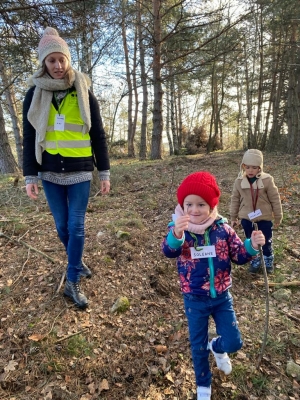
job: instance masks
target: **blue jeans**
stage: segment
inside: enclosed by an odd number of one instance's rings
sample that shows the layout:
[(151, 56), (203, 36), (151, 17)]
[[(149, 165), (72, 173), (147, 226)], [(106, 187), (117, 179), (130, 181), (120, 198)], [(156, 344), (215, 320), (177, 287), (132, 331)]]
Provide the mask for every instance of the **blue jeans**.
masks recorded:
[[(265, 237), (265, 245), (262, 246), (263, 254), (264, 256), (268, 257), (273, 255), (272, 239), (273, 233), (272, 229), (273, 225), (272, 221), (266, 221), (262, 220), (257, 222), (258, 228), (260, 230), (261, 230)], [(241, 224), (244, 230), (246, 238), (251, 238), (252, 231), (254, 230), (254, 226), (252, 221), (246, 219), (242, 219)]]
[(79, 282), (82, 265), (82, 259), (85, 236), (84, 227), (85, 219), (85, 215), (88, 203), (90, 188), (90, 181), (80, 183), (71, 185), (60, 185), (44, 180), (42, 182), (46, 197), (55, 222), (58, 235), (66, 250), (68, 258), (67, 277), (68, 280), (75, 283)]
[(211, 379), (212, 375), (210, 370), (209, 361), (210, 350), (207, 349), (208, 343), (208, 331), (209, 317), (212, 316), (216, 326), (216, 331), (219, 336), (214, 343), (214, 351), (217, 353), (232, 353), (237, 351), (241, 348), (243, 344), (236, 317), (233, 307), (233, 303), (232, 296), (228, 290), (216, 298), (212, 298), (208, 296), (199, 296), (188, 294), (183, 295), (184, 304), (186, 317), (187, 316), (192, 356), (197, 386), (209, 387), (211, 384)]

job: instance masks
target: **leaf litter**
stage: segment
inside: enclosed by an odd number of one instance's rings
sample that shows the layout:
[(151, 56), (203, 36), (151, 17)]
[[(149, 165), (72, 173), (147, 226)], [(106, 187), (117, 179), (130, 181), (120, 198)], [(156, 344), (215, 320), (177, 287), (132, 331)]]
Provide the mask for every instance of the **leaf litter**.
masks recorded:
[[(195, 381), (191, 360), (187, 328), (174, 260), (164, 259), (159, 248), (176, 204), (176, 188), (187, 174), (202, 169), (214, 173), (221, 188), (220, 213), (228, 218), (231, 189), (237, 175), (243, 152), (236, 151), (167, 158), (160, 161), (139, 162), (127, 159), (112, 161), (111, 192), (108, 197), (96, 195), (98, 189), (93, 188), (86, 217), (86, 240), (84, 260), (93, 272), (93, 279), (82, 281), (82, 288), (90, 303), (87, 312), (78, 311), (62, 295), (63, 288), (56, 292), (66, 265), (66, 257), (57, 235), (42, 189), (37, 202), (32, 202), (26, 197), (24, 186), (13, 187), (13, 177), (1, 178), (0, 258), (0, 399), (28, 399), (87, 400), (101, 399), (118, 400), (195, 400)], [(262, 275), (253, 279), (244, 267), (232, 266), (233, 283), (232, 292), (244, 342), (243, 350), (231, 356), (234, 370), (230, 376), (221, 375), (211, 358), (213, 377), (212, 390), (214, 399), (299, 399), (299, 381), (286, 375), (286, 362), (291, 359), (299, 363), (300, 337), (298, 323), (293, 317), (299, 317), (299, 286), (290, 287), (291, 294), (288, 300), (276, 300), (272, 295), (279, 287), (270, 287), (270, 326), (267, 345), (259, 370), (255, 369), (263, 338), (265, 318), (265, 288), (256, 284), (257, 280), (263, 281)], [(299, 227), (299, 167), (290, 156), (270, 153), (265, 155), (264, 170), (272, 175), (281, 192), (285, 217), (282, 225), (274, 234), (276, 273), (268, 279), (279, 284), (283, 281), (299, 281), (300, 264), (296, 254), (300, 250)], [(110, 309), (121, 295), (130, 300), (130, 308), (122, 313), (111, 314)], [(243, 238), (243, 231), (238, 227), (238, 234)], [(212, 323), (209, 334), (215, 334)]]

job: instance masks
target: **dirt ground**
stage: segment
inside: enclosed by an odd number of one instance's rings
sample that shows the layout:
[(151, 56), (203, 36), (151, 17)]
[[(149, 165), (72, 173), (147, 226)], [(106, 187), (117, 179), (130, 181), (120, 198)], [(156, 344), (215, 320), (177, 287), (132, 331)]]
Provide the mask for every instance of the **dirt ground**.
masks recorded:
[[(86, 242), (84, 260), (93, 272), (92, 280), (82, 280), (81, 285), (90, 302), (87, 311), (78, 311), (63, 295), (62, 277), (66, 267), (66, 256), (57, 236), (52, 217), (41, 189), (38, 201), (32, 203), (25, 193), (23, 179), (16, 183), (13, 177), (1, 176), (0, 184), (0, 400), (92, 400), (97, 399), (120, 400), (195, 400), (195, 382), (190, 353), (187, 328), (174, 260), (167, 260), (161, 253), (160, 246), (176, 204), (176, 188), (185, 175), (198, 170), (207, 170), (215, 174), (222, 192), (219, 213), (228, 218), (231, 188), (238, 173), (243, 152), (218, 152), (207, 155), (174, 157), (159, 161), (116, 160), (112, 162), (111, 177), (112, 188), (109, 196), (101, 196), (93, 186), (86, 218)], [(275, 261), (276, 269), (274, 275), (268, 277), (270, 287), (267, 295), (263, 275), (252, 277), (247, 271), (247, 267), (232, 266), (233, 286), (231, 290), (244, 342), (242, 350), (232, 355), (233, 373), (228, 377), (217, 371), (213, 357), (211, 363), (213, 373), (212, 400), (228, 399), (251, 400), (299, 399), (299, 376), (288, 374), (286, 370), (289, 360), (300, 366), (300, 240), (299, 235), (300, 197), (299, 164), (286, 154), (265, 154), (264, 171), (273, 175), (281, 194), (285, 220), (274, 234)], [(124, 313), (111, 313), (111, 307), (120, 296), (126, 296), (130, 302), (130, 308)], [(262, 353), (267, 325), (269, 334)], [(243, 238), (243, 231), (238, 227), (238, 234)], [(211, 335), (215, 327), (211, 324)]]

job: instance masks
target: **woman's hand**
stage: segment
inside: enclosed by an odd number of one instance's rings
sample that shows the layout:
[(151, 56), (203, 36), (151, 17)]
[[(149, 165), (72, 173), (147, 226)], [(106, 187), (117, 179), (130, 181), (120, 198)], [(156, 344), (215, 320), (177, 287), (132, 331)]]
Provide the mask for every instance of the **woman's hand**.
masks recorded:
[(100, 190), (101, 194), (103, 194), (104, 195), (109, 193), (110, 189), (110, 181), (106, 180), (101, 180), (100, 183)]
[(251, 235), (251, 243), (253, 248), (257, 250), (258, 250), (260, 244), (262, 247), (265, 243), (265, 237), (262, 232), (263, 231), (257, 230), (259, 231), (253, 231)]
[(31, 199), (36, 200), (38, 196), (38, 186), (37, 184), (29, 183), (31, 184), (26, 184), (26, 192), (27, 194)]

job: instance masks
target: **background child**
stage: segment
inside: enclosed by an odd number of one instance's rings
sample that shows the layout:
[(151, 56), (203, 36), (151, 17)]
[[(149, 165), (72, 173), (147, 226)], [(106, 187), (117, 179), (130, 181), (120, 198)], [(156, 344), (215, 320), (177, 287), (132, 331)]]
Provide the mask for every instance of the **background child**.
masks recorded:
[[(178, 203), (173, 220), (169, 225), (169, 231), (162, 243), (162, 250), (167, 258), (177, 258), (177, 265), (186, 314), (188, 322), (190, 340), (197, 387), (197, 400), (211, 400), (211, 374), (209, 364), (209, 355), (211, 350), (215, 358), (218, 368), (226, 374), (230, 374), (232, 368), (230, 360), (227, 354), (239, 350), (242, 346), (241, 334), (238, 328), (232, 297), (228, 289), (231, 287), (231, 261), (240, 265), (247, 263), (252, 257), (258, 253), (258, 244), (264, 245), (264, 237), (261, 231), (252, 232), (251, 239), (246, 239), (244, 244), (234, 231), (218, 213), (217, 208), (220, 195), (220, 190), (213, 175), (207, 172), (196, 172), (185, 178), (178, 188), (177, 193)], [(208, 326), (210, 314), (215, 322), (218, 336), (208, 343)]]
[[(282, 220), (282, 208), (279, 193), (272, 176), (263, 172), (263, 155), (261, 151), (254, 149), (249, 149), (243, 156), (240, 173), (235, 181), (232, 192), (230, 209), (231, 225), (233, 228), (238, 222), (238, 218), (241, 219), (241, 223), (247, 238), (249, 239), (254, 229), (253, 221), (257, 223), (259, 229), (263, 232), (266, 242), (262, 249), (267, 272), (272, 273), (274, 269), (273, 265), (274, 257), (272, 242), (272, 220), (275, 219), (275, 227), (278, 227)], [(250, 262), (249, 272), (254, 273), (258, 273), (261, 262), (260, 257), (257, 257)]]

